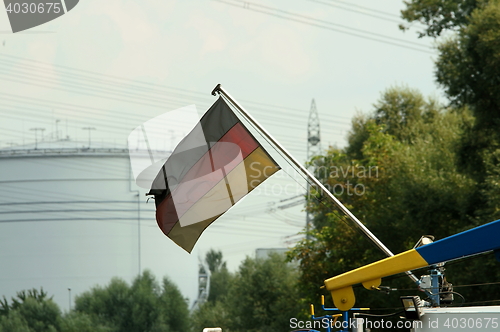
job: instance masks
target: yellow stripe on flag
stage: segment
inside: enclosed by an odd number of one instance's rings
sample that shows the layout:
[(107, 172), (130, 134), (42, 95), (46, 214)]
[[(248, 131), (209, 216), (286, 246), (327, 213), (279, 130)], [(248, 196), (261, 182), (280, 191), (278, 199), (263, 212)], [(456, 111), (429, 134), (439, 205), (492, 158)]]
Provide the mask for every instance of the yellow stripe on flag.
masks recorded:
[[(280, 169), (263, 149), (259, 147), (250, 154), (223, 179), (218, 183), (189, 209), (174, 226), (167, 236), (187, 251), (190, 252), (203, 231), (215, 220), (232, 206), (232, 202), (236, 203), (239, 200), (269, 177)], [(208, 219), (202, 219), (208, 215), (216, 216)], [(187, 225), (183, 227), (180, 225)]]

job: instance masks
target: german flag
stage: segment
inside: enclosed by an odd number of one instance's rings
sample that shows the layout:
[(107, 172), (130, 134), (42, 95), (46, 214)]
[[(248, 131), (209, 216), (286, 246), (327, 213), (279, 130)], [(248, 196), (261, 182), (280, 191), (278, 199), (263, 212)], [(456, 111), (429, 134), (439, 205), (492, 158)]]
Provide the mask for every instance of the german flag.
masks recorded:
[(149, 193), (155, 197), (157, 223), (163, 233), (188, 252), (191, 252), (198, 239), (207, 227), (241, 199), (269, 177), (280, 169), (278, 165), (256, 140), (236, 116), (223, 99), (219, 98), (201, 119), (198, 125), (181, 141), (167, 160), (153, 182), (152, 187)]

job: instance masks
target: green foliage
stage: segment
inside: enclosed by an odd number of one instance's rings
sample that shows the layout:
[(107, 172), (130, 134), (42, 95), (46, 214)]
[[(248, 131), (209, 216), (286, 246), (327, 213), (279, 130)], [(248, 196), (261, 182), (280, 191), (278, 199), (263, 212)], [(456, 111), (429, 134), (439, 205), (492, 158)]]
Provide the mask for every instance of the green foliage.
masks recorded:
[(47, 298), (47, 293), (42, 290), (32, 289), (31, 290), (18, 292), (16, 298), (12, 298), (12, 302), (10, 305), (4, 296), (1, 304), (2, 308), (0, 312), (0, 331), (4, 332), (11, 331), (48, 332), (55, 332), (59, 330), (61, 317), (61, 313), (59, 307), (53, 302), (51, 298)]
[(28, 325), (34, 332), (57, 331), (59, 328), (59, 322), (61, 313), (59, 308), (51, 299), (40, 301), (32, 297), (27, 297), (19, 307), (17, 310), (26, 321)]
[[(211, 297), (193, 313), (192, 318), (193, 331), (200, 331), (205, 327), (220, 327), (226, 332), (270, 332), (289, 331), (289, 321), (291, 317), (297, 317), (303, 310), (307, 308), (300, 298), (297, 285), (298, 274), (294, 265), (285, 262), (285, 258), (280, 255), (273, 255), (266, 259), (256, 259), (248, 258), (241, 264), (237, 273), (233, 274), (229, 273), (225, 267), (213, 273), (211, 279), (211, 293), (215, 292), (215, 296)], [(225, 282), (225, 290), (215, 287), (219, 281), (221, 286)]]
[(345, 149), (345, 153), (351, 156), (354, 160), (359, 160), (363, 158), (362, 151), (364, 142), (369, 138), (370, 134), (367, 129), (367, 125), (368, 121), (367, 116), (360, 113), (355, 115), (351, 121), (352, 125), (352, 129), (350, 131), (347, 139), (348, 143), (347, 147)]
[(238, 332), (271, 332), (288, 331), (290, 317), (296, 317), (302, 309), (296, 284), (297, 276), (292, 265), (286, 264), (283, 256), (275, 254), (266, 259), (255, 259), (247, 258), (241, 265), (229, 292), (228, 301), (230, 305), (228, 311), (232, 317), (231, 324), (231, 331)]
[(208, 266), (211, 273), (217, 272), (218, 271), (222, 269), (226, 269), (226, 262), (223, 262), (222, 257), (222, 252), (220, 251), (216, 251), (212, 249), (207, 252), (205, 260)]
[(411, 141), (412, 138), (418, 136), (419, 133), (414, 131), (419, 129), (418, 122), (425, 121), (424, 115), (428, 118), (432, 117), (437, 112), (435, 102), (426, 103), (423, 97), (418, 91), (403, 87), (394, 87), (387, 90), (382, 94), (382, 98), (374, 105), (375, 108), (374, 117), (376, 124), (381, 125), (384, 132), (389, 134), (401, 141)]
[(447, 95), (452, 105), (456, 107), (470, 109), (474, 118), (464, 124), (463, 133), (459, 140), (458, 163), (461, 171), (474, 179), (477, 183), (475, 191), (468, 203), (467, 214), (473, 219), (491, 220), (497, 217), (496, 208), (492, 206), (492, 198), (497, 195), (494, 187), (496, 170), (496, 156), (500, 147), (500, 137), (498, 129), (500, 122), (500, 46), (500, 0), (470, 0), (464, 1), (442, 0), (412, 0), (405, 2), (407, 7), (402, 13), (404, 18), (410, 22), (418, 21), (427, 25), (426, 34), (433, 37), (440, 35), (443, 30), (449, 29), (457, 31), (455, 35), (440, 43), (438, 49), (440, 53), (436, 63), (436, 79)]
[(177, 287), (167, 277), (163, 281), (161, 288), (149, 271), (145, 271), (142, 275), (138, 276), (130, 286), (122, 280), (117, 278), (112, 279), (109, 285), (105, 287), (96, 286), (91, 290), (82, 294), (76, 298), (75, 310), (62, 315), (59, 308), (43, 290), (39, 291), (35, 289), (18, 292), (16, 297), (9, 303), (4, 297), (0, 304), (0, 332), (104, 332), (135, 331), (168, 332), (184, 332), (189, 331), (189, 313), (186, 301), (182, 296)]
[[(458, 110), (446, 109), (433, 100), (425, 100), (419, 92), (405, 87), (393, 87), (384, 92), (370, 116), (356, 117), (349, 139), (350, 145), (344, 150), (331, 149), (325, 156), (317, 157), (310, 163), (316, 166), (316, 176), (378, 237), (395, 253), (410, 249), (422, 234), (432, 234), (439, 238), (451, 235), (471, 225), (466, 213), (467, 202), (474, 191), (474, 181), (459, 172), (456, 162), (460, 138), (471, 116), (467, 109)], [(302, 241), (292, 250), (291, 257), (299, 259), (301, 272), (300, 283), (304, 291), (311, 296), (309, 301), (314, 301), (321, 293), (318, 289), (325, 279), (385, 257), (363, 234), (319, 193), (313, 192), (307, 208), (314, 216), (315, 229), (311, 230), (310, 239)], [(398, 296), (387, 296), (359, 289), (358, 305), (392, 307), (399, 305)], [(390, 281), (390, 286), (408, 288), (411, 284), (406, 277)]]
[(115, 328), (108, 324), (100, 322), (91, 316), (84, 313), (73, 311), (64, 315), (60, 325), (60, 331), (63, 332), (112, 332), (116, 330)]
[(21, 314), (17, 311), (11, 311), (8, 315), (4, 315), (0, 316), (0, 332), (33, 332), (33, 330), (29, 327), (27, 322)]
[[(189, 330), (189, 311), (186, 300), (182, 296), (176, 285), (169, 279), (165, 277), (163, 280), (162, 288), (162, 292), (159, 299), (159, 304), (161, 308), (161, 312), (162, 322), (169, 329), (163, 330), (164, 331), (181, 332)], [(156, 329), (156, 331), (162, 331), (161, 329)]]
[[(475, 119), (471, 125), (467, 125), (463, 135), (460, 140), (459, 163), (462, 171), (474, 177), (481, 188), (485, 183), (485, 177), (490, 171), (486, 160), (500, 148), (500, 136), (497, 129), (500, 122), (500, 86), (499, 82), (500, 72), (500, 17), (500, 0), (477, 0), (462, 1), (440, 0), (414, 0), (406, 2), (407, 7), (402, 16), (410, 22), (419, 21), (428, 25), (427, 34), (434, 37), (440, 34), (443, 29), (452, 29), (458, 31), (455, 36), (444, 41), (438, 47), (440, 54), (436, 64), (436, 80), (444, 89), (451, 103), (458, 107), (466, 107), (470, 108)], [(481, 211), (488, 200), (480, 197), (484, 194), (484, 189), (478, 189), (477, 195), (480, 199), (474, 199), (473, 203)]]
[(129, 306), (128, 307), (129, 311), (125, 316), (127, 319), (123, 321), (123, 331), (143, 331), (141, 330), (149, 331), (158, 320), (160, 312), (157, 309), (159, 303), (158, 299), (160, 294), (159, 286), (154, 277), (148, 270), (134, 280), (130, 289), (128, 299)]
[(120, 328), (121, 328), (123, 324), (122, 321), (126, 319), (129, 299), (129, 287), (124, 280), (113, 278), (107, 287), (97, 286), (88, 291), (76, 296), (74, 311), (88, 314), (98, 319), (103, 322), (107, 322)]
[(188, 331), (188, 310), (186, 302), (175, 285), (165, 277), (161, 288), (150, 271), (145, 271), (142, 275), (138, 276), (130, 286), (121, 279), (115, 278), (105, 287), (96, 286), (91, 290), (76, 297), (75, 304), (75, 311), (89, 315), (91, 319), (111, 326), (117, 331), (158, 331), (181, 332)]
[(205, 262), (208, 267), (210, 274), (210, 279), (209, 294), (206, 302), (201, 305), (191, 316), (193, 331), (201, 330), (206, 327), (222, 327), (224, 332), (228, 329), (229, 319), (227, 299), (229, 290), (233, 282), (234, 276), (228, 270), (221, 251), (216, 251), (212, 249), (206, 253)]
[[(459, 1), (455, 0), (410, 0), (405, 2), (407, 8), (401, 12), (403, 18), (409, 22), (418, 22), (427, 26), (427, 29), (418, 33), (420, 37), (426, 36), (437, 37), (445, 30), (455, 30), (467, 24), (469, 15), (477, 5), (478, 0), (463, 0)], [(407, 30), (410, 26), (399, 25), (402, 30)]]
[(0, 332), (112, 332), (116, 330), (112, 327), (97, 321), (88, 315), (80, 313), (74, 312), (62, 315), (60, 309), (51, 299), (47, 297), (47, 293), (42, 290), (31, 289), (27, 291), (21, 291), (17, 293), (17, 297), (12, 299), (10, 305), (4, 296), (2, 303), (2, 310), (0, 316)]
[(477, 182), (475, 192), (469, 202), (468, 213), (472, 219), (484, 222), (493, 220), (499, 217), (497, 204), (498, 192), (497, 186), (500, 144), (500, 136), (498, 130), (500, 122), (500, 49), (500, 1), (496, 0), (478, 2), (477, 8), (471, 13), (467, 25), (461, 27), (457, 36), (439, 45), (440, 56), (436, 64), (436, 76), (438, 81), (444, 88), (452, 103), (459, 106), (465, 105), (471, 109), (474, 119), (467, 124), (460, 140), (459, 158), (458, 163), (462, 171), (472, 177)]
[(26, 299), (31, 298), (39, 302), (44, 302), (47, 298), (47, 293), (42, 289), (38, 290), (33, 288), (27, 291), (23, 290), (16, 293), (17, 297), (13, 297), (11, 300), (12, 302), (10, 305), (4, 295), (2, 300), (0, 300), (0, 315), (7, 315), (11, 310), (15, 310), (20, 308), (26, 300)]
[(220, 327), (224, 332), (228, 331), (229, 332), (231, 331), (229, 327), (231, 318), (229, 314), (227, 309), (228, 305), (222, 299), (215, 302), (206, 302), (202, 305), (192, 314), (191, 318), (192, 332), (201, 331), (207, 327)]
[(500, 38), (500, 1), (492, 0), (477, 8), (471, 15), (469, 24), (461, 29), (458, 36), (442, 44), (439, 48), (441, 54), (436, 64), (437, 69), (436, 74), (438, 82), (443, 86), (450, 99), (457, 104), (469, 104), (472, 108), (479, 124), (496, 126), (500, 118), (499, 108), (500, 104), (500, 90), (499, 86), (500, 64), (500, 46), (498, 42)]
[(216, 303), (220, 299), (224, 298), (228, 292), (228, 285), (232, 283), (232, 276), (225, 266), (219, 270), (215, 271), (211, 274), (210, 281), (210, 290), (208, 298), (208, 302)]

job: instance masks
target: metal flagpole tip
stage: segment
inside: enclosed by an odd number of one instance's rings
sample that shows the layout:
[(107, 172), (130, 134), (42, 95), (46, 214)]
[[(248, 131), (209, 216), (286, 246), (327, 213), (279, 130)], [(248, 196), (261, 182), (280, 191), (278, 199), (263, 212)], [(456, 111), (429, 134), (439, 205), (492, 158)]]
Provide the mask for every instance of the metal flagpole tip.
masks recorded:
[(221, 84), (217, 84), (217, 85), (213, 90), (211, 93), (213, 96), (216, 96), (217, 91), (218, 92), (220, 93), (220, 90)]

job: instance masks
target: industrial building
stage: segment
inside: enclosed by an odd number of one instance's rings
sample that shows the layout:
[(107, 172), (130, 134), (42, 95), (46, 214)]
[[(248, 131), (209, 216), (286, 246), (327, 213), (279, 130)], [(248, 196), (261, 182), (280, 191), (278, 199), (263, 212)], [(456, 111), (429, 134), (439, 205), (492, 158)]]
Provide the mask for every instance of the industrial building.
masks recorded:
[(119, 277), (130, 283), (142, 270), (150, 269), (160, 282), (165, 275), (169, 277), (178, 287), (191, 304), (195, 301), (198, 291), (198, 254), (196, 250), (190, 255), (164, 236), (156, 224), (154, 202), (147, 202), (144, 189), (137, 187), (131, 175), (128, 148), (104, 144), (72, 141), (68, 138), (50, 142), (44, 141), (33, 144), (0, 149), (0, 296), (4, 295), (9, 299), (19, 290), (43, 287), (63, 310), (67, 310), (73, 305), (74, 297), (96, 285), (106, 286), (112, 277)]

